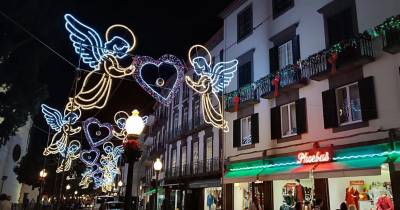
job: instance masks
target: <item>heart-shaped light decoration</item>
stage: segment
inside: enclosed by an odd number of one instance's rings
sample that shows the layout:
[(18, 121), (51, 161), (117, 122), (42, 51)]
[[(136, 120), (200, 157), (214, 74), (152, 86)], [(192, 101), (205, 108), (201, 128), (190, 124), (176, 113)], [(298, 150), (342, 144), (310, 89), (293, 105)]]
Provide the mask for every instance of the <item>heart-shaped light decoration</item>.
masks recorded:
[(101, 124), (99, 120), (95, 118), (89, 118), (84, 121), (83, 126), (85, 135), (90, 146), (93, 148), (97, 147), (108, 141), (112, 138), (112, 125), (109, 123), (105, 123)]
[[(137, 69), (133, 74), (135, 79), (141, 87), (159, 102), (167, 107), (175, 96), (181, 85), (183, 81), (184, 75), (184, 66), (180, 60), (176, 57), (172, 55), (163, 55), (157, 60), (147, 56), (138, 56), (134, 58), (134, 63)], [(161, 86), (157, 84), (156, 80), (162, 80), (166, 82)]]
[(90, 149), (92, 150), (84, 150), (81, 152), (80, 159), (82, 162), (89, 166), (94, 165), (97, 161), (99, 157), (100, 153), (99, 150), (95, 149)]

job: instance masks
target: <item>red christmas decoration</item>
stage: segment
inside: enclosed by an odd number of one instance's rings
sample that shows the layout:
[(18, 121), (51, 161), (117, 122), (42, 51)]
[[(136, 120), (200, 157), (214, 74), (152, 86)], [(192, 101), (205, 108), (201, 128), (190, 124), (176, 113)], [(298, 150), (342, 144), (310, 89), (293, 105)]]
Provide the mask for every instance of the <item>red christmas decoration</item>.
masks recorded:
[(234, 95), (234, 111), (237, 112), (238, 110), (238, 106), (240, 101), (240, 97), (236, 95), (235, 97)]
[(132, 140), (128, 140), (124, 141), (123, 145), (124, 149), (124, 154), (126, 158), (130, 161), (136, 161), (141, 157), (142, 153), (140, 149), (140, 143), (138, 140), (134, 139)]
[(338, 54), (336, 53), (332, 53), (330, 57), (329, 56), (328, 61), (331, 65), (331, 73), (334, 74), (336, 73), (336, 63), (338, 56)]
[(280, 79), (279, 72), (278, 75), (277, 73), (272, 81), (272, 85), (274, 86), (274, 97), (278, 97), (279, 95), (279, 85)]

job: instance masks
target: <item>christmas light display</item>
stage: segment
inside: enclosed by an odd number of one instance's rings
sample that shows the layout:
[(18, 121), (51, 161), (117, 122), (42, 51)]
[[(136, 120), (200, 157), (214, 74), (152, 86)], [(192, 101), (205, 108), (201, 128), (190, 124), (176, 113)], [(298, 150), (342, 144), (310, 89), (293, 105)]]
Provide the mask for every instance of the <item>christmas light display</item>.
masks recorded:
[(41, 105), (43, 115), (51, 129), (58, 132), (54, 134), (50, 143), (45, 149), (43, 153), (46, 156), (52, 154), (56, 154), (58, 153), (63, 154), (66, 148), (69, 136), (71, 136), (81, 131), (81, 127), (72, 128), (72, 127), (77, 121), (81, 117), (81, 113), (79, 109), (75, 109), (69, 102), (64, 110), (64, 116), (59, 111), (44, 104)]
[(89, 166), (94, 165), (97, 161), (100, 155), (100, 151), (99, 150), (95, 148), (91, 148), (90, 150), (85, 150), (81, 151), (80, 159), (85, 165)]
[(56, 173), (60, 173), (62, 172), (69, 171), (71, 167), (72, 161), (78, 158), (79, 158), (79, 152), (81, 145), (79, 141), (75, 140), (74, 140), (70, 142), (68, 147), (66, 150), (65, 154), (61, 153), (63, 154), (64, 158), (56, 170)]
[[(66, 22), (65, 27), (69, 33), (69, 37), (77, 54), (81, 57), (83, 63), (88, 64), (93, 70), (86, 76), (80, 89), (75, 97), (70, 99), (83, 110), (89, 110), (94, 108), (101, 109), (105, 106), (108, 100), (112, 84), (112, 78), (120, 78), (130, 74), (135, 70), (134, 64), (127, 67), (121, 67), (118, 60), (126, 57), (128, 52), (132, 51), (136, 43), (136, 38), (133, 32), (126, 26), (118, 24), (110, 26), (105, 33), (106, 42), (104, 43), (97, 32), (79, 21), (70, 14), (66, 14), (64, 17)], [(110, 37), (110, 32), (116, 28), (121, 28), (128, 32), (132, 38), (132, 42), (131, 44), (120, 36), (116, 36)], [(101, 71), (100, 75), (97, 74)]]
[[(195, 91), (201, 95), (202, 107), (203, 114), (205, 122), (217, 128), (221, 128), (224, 132), (228, 132), (229, 129), (227, 121), (223, 119), (222, 106), (219, 98), (217, 94), (222, 91), (231, 81), (234, 76), (234, 74), (237, 70), (238, 61), (234, 60), (226, 62), (220, 62), (216, 64), (211, 69), (211, 63), (207, 61), (205, 57), (199, 57), (191, 58), (192, 52), (190, 52), (196, 48), (192, 47), (189, 51), (189, 59), (194, 69), (195, 74), (199, 75), (200, 77), (198, 81), (193, 81), (190, 77), (186, 76), (186, 84), (190, 87)], [(209, 51), (203, 46), (199, 45), (194, 45), (202, 48), (210, 55)], [(213, 102), (217, 102), (217, 106), (214, 106)]]
[[(114, 114), (114, 123), (116, 124), (116, 128), (115, 128), (112, 130), (113, 136), (121, 140), (125, 140), (127, 136), (127, 133), (125, 128), (126, 120), (128, 119), (129, 115), (127, 112), (123, 111), (118, 111), (118, 112)], [(148, 117), (149, 116), (143, 116), (142, 118), (145, 124), (147, 123)]]
[[(134, 58), (134, 62), (136, 66), (137, 70), (133, 74), (135, 79), (141, 87), (159, 102), (165, 106), (169, 105), (175, 96), (181, 85), (183, 81), (184, 71), (184, 66), (182, 62), (176, 57), (172, 55), (163, 55), (157, 60), (147, 56), (138, 56)], [(164, 88), (160, 91), (156, 91), (155, 87), (160, 87), (160, 84), (154, 84), (150, 83), (143, 78), (143, 68), (151, 65), (155, 65), (159, 72), (159, 68), (162, 64), (166, 64), (174, 67), (176, 71), (176, 78), (171, 88)], [(169, 79), (167, 78), (161, 78), (160, 73), (157, 79)], [(160, 92), (166, 92), (165, 96)]]
[(103, 144), (108, 141), (112, 138), (112, 125), (109, 123), (105, 123), (101, 124), (99, 120), (95, 118), (92, 117), (87, 119), (83, 122), (83, 127), (86, 138), (89, 144), (92, 148), (97, 147)]

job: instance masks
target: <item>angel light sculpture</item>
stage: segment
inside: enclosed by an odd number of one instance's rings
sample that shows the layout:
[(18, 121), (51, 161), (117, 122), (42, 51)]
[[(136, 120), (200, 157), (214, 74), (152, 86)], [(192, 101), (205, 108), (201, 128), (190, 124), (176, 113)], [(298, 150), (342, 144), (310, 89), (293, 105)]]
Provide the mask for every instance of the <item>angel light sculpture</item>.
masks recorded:
[[(221, 102), (218, 96), (218, 93), (222, 92), (224, 89), (231, 81), (234, 76), (234, 74), (237, 70), (238, 60), (233, 60), (226, 62), (220, 62), (211, 67), (211, 55), (209, 51), (204, 46), (200, 45), (195, 45), (190, 48), (188, 55), (190, 62), (194, 69), (194, 73), (200, 77), (197, 81), (193, 81), (189, 76), (185, 76), (186, 84), (193, 89), (193, 90), (201, 95), (201, 100), (203, 116), (206, 123), (211, 125), (217, 128), (221, 128), (224, 132), (228, 132), (229, 128), (226, 120), (223, 119), (223, 111)], [(191, 59), (192, 50), (197, 47), (203, 48), (209, 56), (209, 62), (204, 56), (198, 56)], [(215, 100), (216, 105), (212, 104)]]

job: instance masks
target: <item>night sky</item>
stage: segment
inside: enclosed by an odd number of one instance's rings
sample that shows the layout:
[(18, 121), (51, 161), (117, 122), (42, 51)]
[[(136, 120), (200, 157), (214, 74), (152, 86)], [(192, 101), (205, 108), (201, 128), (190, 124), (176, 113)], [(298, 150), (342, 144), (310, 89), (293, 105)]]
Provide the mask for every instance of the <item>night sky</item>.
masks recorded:
[[(98, 31), (101, 36), (110, 25), (118, 23), (126, 25), (133, 30), (137, 38), (136, 49), (130, 53), (141, 55), (147, 55), (156, 58), (164, 54), (173, 54), (186, 61), (186, 52), (192, 44), (204, 43), (224, 24), (217, 14), (233, 0), (205, 1), (188, 1), (184, 3), (180, 1), (117, 1), (106, 1), (92, 0), (88, 1), (68, 0), (61, 1), (47, 0), (36, 1), (32, 0), (9, 1), (2, 6), (2, 11), (11, 17), (68, 60), (78, 66), (79, 57), (75, 54), (67, 32), (64, 27), (63, 14), (68, 13), (73, 15), (79, 20)], [(41, 73), (41, 82), (48, 84), (49, 97), (46, 103), (60, 109), (65, 105), (67, 98), (70, 93), (75, 73), (75, 69), (46, 48), (40, 52), (43, 56)], [(149, 113), (154, 100), (133, 81), (115, 80), (113, 84), (112, 96), (105, 109), (86, 112), (84, 117), (96, 116), (101, 119), (112, 121), (112, 114), (119, 110), (129, 111), (136, 108), (145, 113)], [(48, 130), (41, 116), (35, 118), (36, 125)], [(82, 67), (89, 69), (87, 65)]]
[[(217, 16), (232, 0), (173, 1), (127, 0), (116, 1), (92, 0), (64, 0), (60, 1), (50, 0), (14, 0), (5, 2), (0, 5), (0, 10), (9, 16), (53, 49), (75, 65), (78, 65), (79, 57), (74, 51), (67, 32), (64, 27), (64, 14), (68, 12), (84, 23), (93, 28), (102, 36), (109, 26), (115, 24), (124, 24), (134, 31), (137, 39), (137, 44), (132, 54), (149, 56), (156, 58), (164, 54), (172, 54), (177, 56), (182, 60), (186, 60), (187, 50), (194, 44), (203, 44), (223, 25), (223, 21)], [(38, 42), (34, 41), (36, 48), (23, 48), (33, 54), (39, 54), (40, 64), (40, 82), (47, 85), (49, 96), (45, 103), (60, 110), (64, 109), (68, 96), (72, 95), (71, 89), (76, 71), (72, 66)], [(114, 113), (120, 110), (130, 111), (136, 108), (143, 114), (151, 113), (154, 100), (128, 76), (131, 81), (121, 80), (114, 80), (111, 97), (105, 109), (85, 112), (80, 120), (93, 116), (98, 118), (103, 122), (112, 122)], [(46, 143), (48, 127), (40, 113), (34, 117), (34, 127), (31, 134), (31, 141), (41, 142), (42, 147)], [(0, 16), (0, 24), (13, 31), (16, 37), (28, 38), (30, 37), (13, 23)], [(19, 61), (23, 62), (24, 58), (20, 56)], [(89, 69), (87, 65), (82, 68)], [(37, 151), (44, 148), (36, 148)]]

